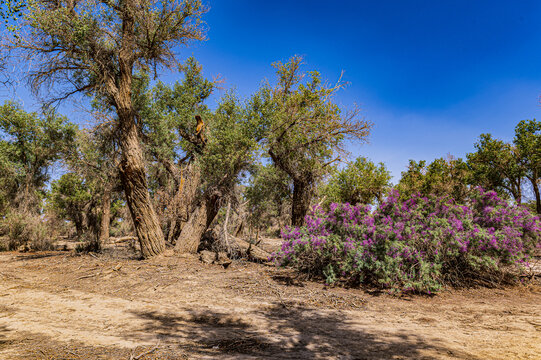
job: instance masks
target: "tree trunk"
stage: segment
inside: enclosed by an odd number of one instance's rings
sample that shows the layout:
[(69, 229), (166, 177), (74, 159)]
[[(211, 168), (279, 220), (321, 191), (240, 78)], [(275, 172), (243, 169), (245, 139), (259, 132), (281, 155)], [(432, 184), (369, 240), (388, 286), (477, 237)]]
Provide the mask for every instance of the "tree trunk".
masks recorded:
[(196, 207), (194, 211), (191, 214), (187, 223), (183, 227), (181, 234), (175, 245), (175, 251), (179, 253), (196, 253), (197, 251), (202, 237), (213, 221), (218, 212), (217, 204), (218, 200), (217, 196), (212, 198), (202, 200), (200, 205)]
[(229, 200), (228, 203), (227, 207), (226, 216), (223, 226), (223, 237), (226, 248), (229, 253), (230, 251), (230, 245), (228, 239), (228, 225), (230, 213), (231, 205), (231, 200)]
[(539, 185), (536, 178), (532, 178), (531, 181), (533, 188), (536, 201), (536, 210), (537, 214), (541, 215), (541, 196), (539, 188)]
[(109, 92), (113, 98), (118, 117), (120, 134), (120, 144), (122, 156), (122, 161), (120, 167), (120, 174), (128, 206), (132, 217), (133, 223), (140, 245), (143, 257), (147, 258), (162, 253), (165, 249), (165, 243), (160, 223), (150, 198), (145, 171), (143, 153), (141, 148), (135, 120), (135, 113), (131, 97), (132, 93), (133, 68), (135, 61), (135, 48), (136, 44), (134, 10), (136, 3), (132, 0), (123, 2), (122, 21), (122, 41), (118, 59), (119, 65), (119, 72), (114, 79), (109, 79), (108, 86)]
[(124, 88), (120, 88), (125, 90), (129, 94), (119, 97), (121, 101), (117, 101), (117, 112), (119, 117), (120, 127), (120, 144), (122, 155), (122, 161), (120, 167), (120, 173), (123, 187), (135, 230), (140, 243), (141, 250), (143, 258), (147, 258), (162, 253), (165, 249), (165, 243), (162, 230), (156, 212), (152, 205), (148, 188), (142, 151), (135, 122), (135, 116), (131, 102), (131, 87)]
[(172, 243), (179, 238), (184, 225), (189, 219), (189, 217), (194, 208), (194, 204), (196, 200), (201, 181), (201, 174), (200, 170), (196, 164), (192, 163), (180, 171), (180, 179), (177, 191), (169, 207), (173, 213), (169, 214), (170, 222), (168, 237), (168, 242)]
[(304, 225), (304, 219), (309, 209), (311, 197), (311, 187), (309, 181), (298, 180), (294, 180), (293, 183), (294, 187), (293, 191), (292, 208), (292, 226), (296, 226), (298, 227)]
[(81, 238), (83, 234), (83, 218), (81, 214), (77, 214), (74, 218), (74, 223), (76, 230), (76, 235), (77, 239), (81, 239)]
[(108, 182), (105, 186), (102, 199), (102, 210), (100, 226), (100, 230), (99, 232), (100, 236), (99, 240), (101, 244), (105, 243), (109, 239), (110, 229), (110, 222), (111, 200), (111, 187)]
[(140, 146), (134, 119), (133, 117), (125, 119), (120, 118), (122, 128), (120, 141), (122, 152), (122, 161), (120, 169), (121, 178), (128, 206), (130, 211), (137, 236), (140, 242), (143, 257), (146, 258), (162, 253), (165, 249), (165, 242), (159, 220), (152, 205), (148, 188), (144, 165), (143, 156)]
[(522, 203), (522, 180), (520, 177), (516, 182), (512, 184), (513, 191), (513, 195), (518, 206), (519, 205)]

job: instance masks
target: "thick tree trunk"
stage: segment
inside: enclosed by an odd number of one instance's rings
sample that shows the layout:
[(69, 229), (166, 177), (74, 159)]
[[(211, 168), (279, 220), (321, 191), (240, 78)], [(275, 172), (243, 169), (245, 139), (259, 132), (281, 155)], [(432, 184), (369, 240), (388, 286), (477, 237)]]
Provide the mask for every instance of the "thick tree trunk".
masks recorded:
[(218, 198), (214, 197), (210, 199), (204, 199), (199, 206), (197, 206), (190, 216), (188, 222), (184, 225), (180, 236), (175, 245), (175, 251), (179, 253), (196, 253), (202, 237), (209, 227), (218, 213), (217, 202)]
[(115, 75), (115, 79), (109, 79), (108, 86), (109, 92), (113, 99), (118, 116), (120, 135), (120, 143), (122, 158), (120, 169), (121, 178), (127, 202), (132, 218), (134, 227), (141, 246), (142, 256), (146, 258), (162, 253), (165, 249), (165, 242), (159, 220), (151, 202), (145, 171), (143, 153), (141, 148), (135, 120), (135, 113), (131, 97), (132, 93), (133, 68), (135, 61), (135, 27), (134, 10), (136, 3), (132, 0), (122, 1), (122, 41), (118, 59), (119, 65), (119, 73)]
[(83, 233), (83, 221), (82, 216), (78, 214), (75, 218), (74, 220), (74, 224), (76, 229), (76, 235), (77, 239), (80, 239), (82, 237)]
[(309, 182), (300, 180), (293, 180), (294, 189), (293, 187), (292, 212), (292, 226), (302, 226), (304, 223), (304, 219), (309, 209), (311, 198), (311, 186)]
[(110, 222), (111, 200), (111, 187), (109, 184), (105, 184), (102, 200), (102, 210), (100, 226), (100, 230), (99, 232), (100, 236), (99, 240), (101, 244), (105, 243), (109, 239), (110, 229)]
[(120, 118), (122, 127), (120, 143), (122, 151), (122, 161), (120, 170), (121, 178), (127, 202), (130, 211), (137, 236), (140, 242), (143, 257), (146, 258), (162, 253), (165, 249), (165, 242), (159, 220), (152, 205), (148, 188), (144, 165), (143, 156), (140, 146), (134, 119), (133, 117), (125, 119)]
[(169, 215), (170, 219), (170, 226), (167, 240), (171, 243), (178, 239), (184, 226), (189, 219), (191, 212), (193, 211), (195, 202), (197, 197), (197, 193), (201, 183), (201, 174), (200, 170), (196, 164), (191, 163), (181, 171), (180, 179), (177, 191), (170, 207), (173, 213)]

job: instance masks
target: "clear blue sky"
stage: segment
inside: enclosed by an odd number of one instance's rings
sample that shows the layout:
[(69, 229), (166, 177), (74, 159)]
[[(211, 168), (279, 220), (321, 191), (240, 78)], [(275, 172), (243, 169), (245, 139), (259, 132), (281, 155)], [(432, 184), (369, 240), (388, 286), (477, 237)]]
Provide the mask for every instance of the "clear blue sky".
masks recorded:
[[(204, 17), (208, 27), (208, 41), (179, 50), (182, 59), (193, 54), (202, 63), (206, 76), (221, 74), (226, 81), (225, 88), (236, 87), (240, 96), (248, 96), (255, 91), (264, 78), (273, 79), (271, 63), (297, 54), (305, 56), (307, 70), (317, 69), (330, 81), (336, 81), (343, 69), (350, 86), (338, 94), (337, 101), (347, 109), (356, 103), (362, 106), (364, 116), (375, 124), (368, 146), (351, 144), (350, 149), (354, 156), (364, 155), (375, 161), (385, 162), (397, 180), (410, 158), (431, 160), (449, 153), (461, 157), (473, 150), (473, 145), (480, 133), (489, 132), (499, 138), (512, 140), (515, 123), (523, 119), (541, 117), (539, 98), (541, 90), (541, 0), (492, 1), (476, 0), (418, 1), (414, 0), (342, 1), (299, 1), (209, 0), (210, 10)], [(169, 75), (165, 75), (166, 82), (175, 80)]]

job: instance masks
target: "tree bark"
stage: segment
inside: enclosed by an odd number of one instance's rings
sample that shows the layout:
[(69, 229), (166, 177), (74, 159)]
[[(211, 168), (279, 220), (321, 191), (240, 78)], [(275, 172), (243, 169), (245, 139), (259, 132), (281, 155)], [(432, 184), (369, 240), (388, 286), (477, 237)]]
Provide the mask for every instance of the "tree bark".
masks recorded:
[(178, 182), (178, 186), (177, 191), (169, 207), (171, 208), (171, 212), (168, 216), (170, 221), (168, 237), (167, 238), (168, 242), (172, 243), (178, 239), (185, 223), (188, 221), (192, 210), (194, 209), (194, 205), (197, 197), (197, 193), (201, 183), (201, 173), (196, 163), (191, 163), (180, 171), (180, 179)]
[(230, 213), (231, 205), (231, 200), (229, 200), (228, 203), (227, 207), (226, 216), (223, 226), (223, 237), (226, 248), (229, 253), (230, 250), (230, 245), (228, 239), (228, 225)]
[(536, 210), (537, 214), (541, 215), (541, 196), (539, 188), (538, 179), (536, 178), (532, 178), (534, 179), (530, 179), (533, 189), (536, 201)]
[(102, 210), (100, 226), (100, 236), (99, 240), (101, 244), (105, 243), (109, 239), (110, 229), (110, 222), (111, 200), (111, 193), (112, 191), (111, 186), (107, 183), (105, 186), (102, 199)]
[(83, 233), (83, 218), (82, 213), (80, 214), (76, 214), (74, 218), (74, 223), (76, 230), (76, 235), (77, 239), (80, 239), (82, 237)]
[(308, 212), (312, 195), (313, 175), (300, 172), (285, 161), (283, 157), (278, 154), (271, 148), (268, 152), (274, 164), (293, 179), (293, 191), (291, 221), (292, 226), (302, 226), (304, 222), (304, 218)]
[(115, 85), (111, 84), (110, 89), (117, 112), (120, 128), (120, 143), (122, 158), (120, 169), (120, 174), (128, 206), (132, 217), (133, 223), (141, 247), (142, 257), (147, 258), (162, 253), (165, 249), (165, 243), (163, 233), (155, 210), (152, 205), (148, 188), (144, 164), (144, 160), (135, 120), (135, 113), (131, 97), (132, 93), (133, 68), (135, 59), (135, 22), (132, 10), (135, 8), (135, 1), (127, 0), (122, 2), (122, 41), (119, 56), (119, 73), (115, 81)]
[(184, 226), (175, 246), (175, 252), (182, 253), (196, 253), (197, 251), (202, 237), (213, 221), (218, 212), (217, 204), (218, 200), (217, 196), (209, 199), (203, 199), (191, 214), (188, 221)]
[(523, 204), (522, 203), (522, 194), (520, 190), (518, 193), (514, 194), (515, 201), (517, 205)]
[(513, 195), (517, 204), (520, 205), (522, 202), (522, 189), (521, 185), (522, 179), (520, 178), (516, 180), (518, 181), (512, 183), (513, 193)]
[(309, 209), (311, 197), (311, 185), (308, 181), (298, 180), (293, 180), (294, 189), (293, 187), (292, 212), (292, 226), (302, 226), (304, 223), (304, 219)]
[(122, 155), (122, 159), (120, 167), (120, 173), (123, 187), (135, 230), (140, 242), (141, 250), (143, 257), (146, 258), (162, 253), (165, 249), (165, 243), (161, 227), (156, 212), (152, 205), (148, 188), (142, 151), (136, 126), (134, 113), (131, 101), (131, 78), (128, 85), (119, 87), (119, 94), (117, 102), (117, 112), (119, 117), (120, 129), (120, 144)]
[(232, 238), (238, 246), (242, 251), (246, 253), (246, 255), (255, 260), (263, 262), (269, 262), (272, 255), (259, 247), (244, 240), (237, 237)]
[(120, 142), (122, 151), (122, 161), (120, 169), (121, 178), (128, 206), (130, 211), (137, 236), (140, 242), (143, 257), (146, 258), (162, 253), (165, 249), (165, 242), (159, 220), (152, 205), (148, 188), (144, 165), (143, 156), (140, 146), (136, 128), (134, 118), (129, 116), (120, 116), (122, 129)]

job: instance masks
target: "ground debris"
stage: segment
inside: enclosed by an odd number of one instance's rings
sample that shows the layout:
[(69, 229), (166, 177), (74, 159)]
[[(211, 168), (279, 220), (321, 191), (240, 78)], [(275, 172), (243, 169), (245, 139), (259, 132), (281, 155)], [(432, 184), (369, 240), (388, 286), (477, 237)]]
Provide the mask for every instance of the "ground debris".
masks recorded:
[[(89, 255), (48, 252), (28, 254), (0, 253), (0, 359), (121, 359), (155, 360), (212, 358), (283, 359), (322, 358), (482, 359), (517, 358), (534, 359), (541, 351), (539, 314), (541, 310), (541, 289), (534, 281), (516, 288), (448, 290), (435, 297), (415, 296), (403, 299), (380, 293), (370, 293), (358, 288), (329, 287), (302, 277), (290, 269), (281, 269), (241, 260), (232, 261), (226, 272), (222, 266), (208, 266), (195, 257), (158, 257), (144, 261), (105, 254), (96, 259)], [(214, 262), (221, 256), (213, 253)]]

